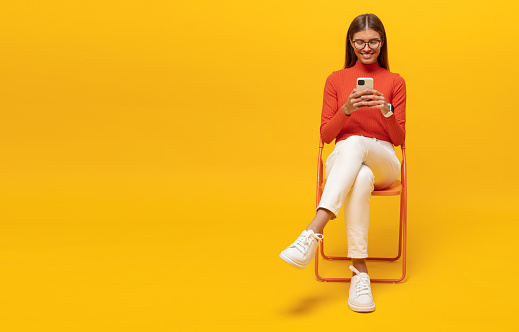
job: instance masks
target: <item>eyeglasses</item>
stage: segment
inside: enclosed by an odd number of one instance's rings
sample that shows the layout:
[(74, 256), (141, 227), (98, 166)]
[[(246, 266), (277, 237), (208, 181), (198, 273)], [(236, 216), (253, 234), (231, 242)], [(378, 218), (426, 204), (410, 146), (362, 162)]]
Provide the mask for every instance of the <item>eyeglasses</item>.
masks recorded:
[(355, 49), (360, 50), (364, 49), (367, 43), (370, 49), (376, 49), (380, 47), (381, 42), (382, 41), (377, 39), (373, 39), (367, 42), (366, 42), (362, 40), (354, 40), (352, 41)]

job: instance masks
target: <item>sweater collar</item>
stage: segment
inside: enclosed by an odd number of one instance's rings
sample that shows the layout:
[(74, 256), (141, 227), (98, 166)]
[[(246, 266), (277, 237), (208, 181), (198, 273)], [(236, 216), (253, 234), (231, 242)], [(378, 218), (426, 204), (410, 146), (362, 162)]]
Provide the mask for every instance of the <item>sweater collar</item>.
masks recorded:
[(357, 61), (354, 66), (354, 68), (368, 72), (372, 72), (376, 71), (381, 68), (377, 61), (375, 64), (363, 64), (358, 61)]

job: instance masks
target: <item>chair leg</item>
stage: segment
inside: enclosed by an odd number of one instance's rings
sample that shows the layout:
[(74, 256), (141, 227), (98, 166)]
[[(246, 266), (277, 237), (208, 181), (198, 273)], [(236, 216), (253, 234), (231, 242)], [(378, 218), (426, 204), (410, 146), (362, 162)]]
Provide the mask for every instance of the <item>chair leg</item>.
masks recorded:
[[(397, 257), (390, 258), (378, 257), (368, 257), (367, 260), (382, 261), (393, 261), (398, 260), (401, 256), (402, 260), (402, 274), (400, 278), (396, 279), (371, 279), (371, 282), (390, 283), (394, 283), (403, 281), (406, 275), (406, 251), (407, 229), (407, 207), (406, 194), (404, 191), (401, 196), (400, 216), (399, 235), (399, 240), (398, 253)], [(350, 260), (350, 258), (341, 256), (327, 256), (324, 252), (324, 240), (320, 242), (320, 243), (315, 253), (315, 273), (318, 280), (326, 282), (347, 282), (351, 281), (351, 278), (328, 278), (320, 276), (319, 271), (319, 256), (321, 256), (325, 259), (330, 260)]]
[[(326, 282), (347, 282), (351, 281), (351, 278), (330, 278), (324, 277), (319, 274), (319, 262), (320, 250), (322, 250), (322, 244), (320, 244), (316, 251), (315, 256), (315, 274), (318, 280)], [(397, 279), (371, 279), (371, 282), (390, 283), (394, 283), (403, 281), (405, 277), (406, 273), (406, 259), (405, 248), (406, 244), (405, 235), (404, 236), (403, 243), (404, 249), (403, 247), (402, 264), (402, 276)], [(391, 258), (379, 258), (373, 257), (368, 259), (376, 261), (388, 261), (393, 259)], [(344, 257), (340, 257), (337, 259), (333, 259), (328, 258), (328, 260), (348, 260), (351, 258)]]

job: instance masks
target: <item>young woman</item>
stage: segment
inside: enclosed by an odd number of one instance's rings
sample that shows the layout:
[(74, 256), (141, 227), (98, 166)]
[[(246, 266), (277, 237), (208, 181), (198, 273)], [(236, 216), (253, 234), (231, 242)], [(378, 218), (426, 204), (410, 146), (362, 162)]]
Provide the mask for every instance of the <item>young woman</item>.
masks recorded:
[[(388, 188), (398, 177), (400, 170), (400, 164), (393, 147), (403, 144), (405, 139), (405, 115), (406, 91), (404, 79), (397, 74), (389, 72), (387, 39), (383, 25), (379, 18), (371, 13), (357, 16), (352, 22), (347, 32), (345, 68), (334, 72), (328, 77), (325, 84), (320, 132), (323, 141), (330, 144), (335, 138), (335, 148), (327, 159), (325, 173), (327, 180), (322, 197), (314, 218), (294, 243), (280, 254), (281, 258), (296, 268), (305, 268), (313, 258), (324, 228), (330, 219), (336, 218), (343, 203), (348, 245), (348, 255), (352, 260), (351, 270), (353, 274), (350, 287), (348, 305), (353, 311), (368, 312), (375, 310), (375, 305), (371, 292), (368, 270), (366, 265), (370, 199), (372, 190)], [(373, 78), (374, 89), (356, 91), (357, 78)]]

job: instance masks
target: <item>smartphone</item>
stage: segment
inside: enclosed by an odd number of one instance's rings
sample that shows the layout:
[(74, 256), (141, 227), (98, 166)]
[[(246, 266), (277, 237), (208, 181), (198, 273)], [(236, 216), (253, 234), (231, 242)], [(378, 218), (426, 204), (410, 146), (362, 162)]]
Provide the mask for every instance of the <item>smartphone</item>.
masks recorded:
[(357, 85), (356, 87), (357, 91), (360, 91), (368, 89), (373, 89), (373, 78), (357, 78)]

